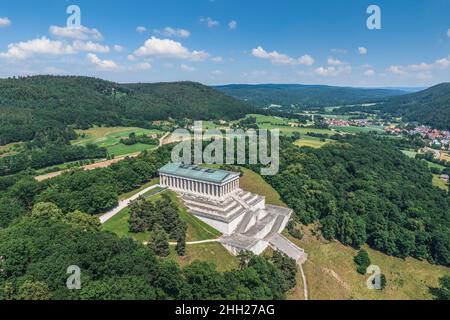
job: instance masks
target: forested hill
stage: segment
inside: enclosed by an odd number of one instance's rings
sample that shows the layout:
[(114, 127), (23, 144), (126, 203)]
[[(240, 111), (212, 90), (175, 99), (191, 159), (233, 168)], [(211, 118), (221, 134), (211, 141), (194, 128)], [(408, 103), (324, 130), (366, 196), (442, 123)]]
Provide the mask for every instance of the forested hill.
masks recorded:
[(153, 120), (189, 118), (194, 119), (223, 119), (227, 120), (236, 119), (252, 112), (253, 108), (243, 102), (227, 96), (217, 90), (197, 83), (187, 82), (147, 84), (120, 84), (93, 78), (82, 77), (35, 76), (31, 77), (4, 79), (0, 79), (0, 145), (17, 141), (27, 141), (33, 139), (35, 133), (47, 127), (63, 127), (67, 125), (74, 125), (79, 128), (85, 128), (95, 124), (112, 126), (121, 125), (143, 126)]
[(409, 121), (417, 121), (421, 123), (429, 125), (434, 128), (441, 129), (450, 129), (450, 83), (443, 83), (422, 91), (398, 97), (391, 98), (383, 106), (382, 111), (393, 115), (400, 116)]
[(356, 104), (361, 103), (378, 102), (383, 100), (388, 97), (405, 94), (406, 92), (400, 90), (388, 89), (369, 89), (345, 87), (339, 87), (316, 85), (278, 84), (264, 84), (260, 85), (235, 85), (217, 86), (216, 88), (233, 97), (246, 101), (255, 106), (260, 107), (266, 107), (275, 104), (287, 107), (294, 105), (299, 106), (304, 108)]

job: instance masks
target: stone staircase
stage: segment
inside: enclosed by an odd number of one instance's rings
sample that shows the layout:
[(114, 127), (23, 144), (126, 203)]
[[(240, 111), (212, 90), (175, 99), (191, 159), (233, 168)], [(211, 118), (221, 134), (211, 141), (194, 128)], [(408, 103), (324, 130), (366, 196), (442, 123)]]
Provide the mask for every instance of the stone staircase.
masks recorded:
[(182, 200), (190, 212), (201, 220), (211, 225), (224, 234), (220, 239), (225, 248), (233, 254), (237, 254), (244, 250), (252, 251), (256, 254), (260, 254), (269, 246), (275, 249), (283, 252), (300, 263), (306, 261), (306, 255), (303, 250), (296, 246), (280, 234), (287, 224), (292, 213), (291, 209), (275, 206), (265, 204), (265, 197), (240, 189), (238, 189), (224, 200), (220, 201), (194, 196), (187, 194), (181, 194)]

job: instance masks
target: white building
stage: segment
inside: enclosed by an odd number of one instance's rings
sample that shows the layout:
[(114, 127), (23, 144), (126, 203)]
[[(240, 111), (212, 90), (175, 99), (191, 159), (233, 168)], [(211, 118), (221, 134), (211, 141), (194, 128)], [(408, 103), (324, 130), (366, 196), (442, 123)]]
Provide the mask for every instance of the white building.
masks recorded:
[(190, 213), (219, 231), (223, 234), (220, 241), (231, 253), (236, 254), (243, 250), (248, 250), (260, 255), (269, 245), (286, 253), (297, 261), (302, 262), (306, 259), (306, 253), (281, 235), (292, 214), (292, 209), (265, 204), (265, 197), (242, 190), (239, 185), (240, 174), (222, 170), (204, 168), (193, 165), (168, 164), (159, 170), (161, 186), (169, 188), (179, 194)]

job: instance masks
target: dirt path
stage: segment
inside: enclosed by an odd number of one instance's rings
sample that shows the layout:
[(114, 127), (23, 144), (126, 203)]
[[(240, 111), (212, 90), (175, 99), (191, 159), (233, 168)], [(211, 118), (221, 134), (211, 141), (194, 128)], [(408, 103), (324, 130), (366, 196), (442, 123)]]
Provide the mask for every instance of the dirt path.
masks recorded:
[[(135, 153), (118, 157), (115, 158), (110, 160), (106, 160), (80, 167), (81, 168), (85, 170), (93, 170), (99, 168), (104, 168), (108, 167), (113, 164), (121, 161), (128, 157), (131, 158), (139, 156), (140, 152), (136, 153)], [(47, 180), (58, 176), (66, 172), (72, 170), (70, 169), (67, 169), (59, 171), (50, 173), (34, 177), (38, 182), (42, 181)]]

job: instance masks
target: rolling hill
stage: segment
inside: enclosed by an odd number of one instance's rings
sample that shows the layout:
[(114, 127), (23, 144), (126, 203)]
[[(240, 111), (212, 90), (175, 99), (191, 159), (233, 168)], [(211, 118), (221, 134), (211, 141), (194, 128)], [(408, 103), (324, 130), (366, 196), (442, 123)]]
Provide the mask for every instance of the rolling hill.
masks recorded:
[(400, 90), (388, 89), (371, 89), (314, 85), (280, 84), (264, 84), (260, 85), (236, 85), (216, 86), (217, 89), (235, 98), (246, 101), (257, 107), (267, 107), (273, 104), (289, 107), (295, 105), (304, 108), (314, 108), (328, 106), (346, 105), (364, 103), (377, 102), (385, 100), (388, 97), (405, 94), (406, 92)]
[(381, 111), (385, 113), (397, 116), (401, 116), (405, 121), (416, 121), (438, 129), (450, 129), (450, 83), (443, 83), (419, 92), (397, 97), (393, 97), (381, 106)]
[(85, 129), (93, 125), (121, 126), (135, 126), (140, 127), (148, 125), (149, 121), (157, 120), (189, 118), (199, 120), (221, 119), (230, 120), (238, 119), (253, 111), (253, 107), (243, 102), (230, 97), (215, 89), (198, 83), (188, 82), (144, 84), (122, 84), (86, 77), (34, 76), (21, 78), (0, 79), (0, 145), (18, 141), (27, 141), (33, 139), (36, 133), (47, 127), (64, 127), (68, 125), (72, 125), (78, 128)]

